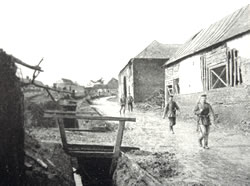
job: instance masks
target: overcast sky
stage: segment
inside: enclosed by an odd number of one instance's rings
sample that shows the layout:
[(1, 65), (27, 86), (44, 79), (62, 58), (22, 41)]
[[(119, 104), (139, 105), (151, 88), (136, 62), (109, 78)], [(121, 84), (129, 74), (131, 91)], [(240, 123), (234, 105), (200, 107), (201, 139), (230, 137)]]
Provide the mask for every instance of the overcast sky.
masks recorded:
[[(166, 44), (182, 44), (201, 29), (208, 26), (240, 8), (250, 3), (250, 0), (240, 0), (236, 1), (220, 0), (209, 0), (205, 1), (201, 0), (185, 0), (181, 1), (173, 0), (88, 0), (43, 0), (39, 1), (31, 0), (15, 0), (17, 1), (8, 0), (4, 1), (0, 0), (0, 48), (29, 64), (36, 65), (43, 56), (44, 60), (41, 65), (44, 72), (39, 75), (38, 79), (49, 85), (62, 78), (66, 78), (76, 81), (80, 84), (85, 85), (92, 79), (95, 80), (102, 77), (107, 81), (113, 77), (117, 78), (119, 71), (125, 66), (129, 59), (135, 56), (154, 40)], [(32, 71), (26, 69), (22, 69), (23, 76), (32, 75)]]

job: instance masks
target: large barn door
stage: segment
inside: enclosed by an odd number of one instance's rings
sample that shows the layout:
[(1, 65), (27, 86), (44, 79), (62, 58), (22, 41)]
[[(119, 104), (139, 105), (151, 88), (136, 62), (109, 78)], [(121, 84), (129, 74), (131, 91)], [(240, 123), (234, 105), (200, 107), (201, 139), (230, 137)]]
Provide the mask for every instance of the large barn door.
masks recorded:
[(211, 76), (210, 74), (211, 80), (210, 78), (211, 84), (211, 89), (226, 87), (227, 85), (226, 69), (226, 65), (222, 65), (222, 66), (214, 68), (210, 70)]
[(232, 50), (227, 49), (224, 53), (228, 55), (215, 54), (211, 53), (211, 54), (202, 55), (200, 59), (201, 75), (201, 79), (203, 86), (203, 90), (206, 91), (212, 89), (220, 88), (225, 87), (232, 86), (236, 86), (242, 83), (242, 80), (240, 64), (240, 59), (238, 56), (238, 51), (235, 49), (230, 49)]

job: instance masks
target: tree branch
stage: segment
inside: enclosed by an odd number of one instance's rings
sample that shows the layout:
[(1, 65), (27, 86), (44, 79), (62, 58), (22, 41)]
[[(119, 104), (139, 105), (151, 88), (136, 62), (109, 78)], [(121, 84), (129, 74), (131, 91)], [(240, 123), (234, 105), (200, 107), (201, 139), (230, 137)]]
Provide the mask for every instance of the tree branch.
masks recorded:
[(14, 62), (21, 65), (31, 69), (36, 70), (42, 72), (44, 71), (41, 69), (41, 67), (37, 66), (33, 66), (25, 63), (20, 60), (17, 58), (13, 56), (11, 56)]

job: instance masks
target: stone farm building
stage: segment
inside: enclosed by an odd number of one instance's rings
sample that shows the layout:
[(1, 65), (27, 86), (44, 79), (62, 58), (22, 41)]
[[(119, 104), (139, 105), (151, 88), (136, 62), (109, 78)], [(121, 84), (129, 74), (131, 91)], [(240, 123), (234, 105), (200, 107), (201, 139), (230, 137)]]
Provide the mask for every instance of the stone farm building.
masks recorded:
[(85, 87), (86, 94), (93, 98), (101, 97), (106, 96), (117, 95), (118, 93), (118, 80), (114, 78), (113, 78), (106, 84), (98, 83), (91, 85), (93, 86)]
[(117, 95), (118, 93), (118, 80), (114, 78), (113, 78), (106, 84), (107, 92), (111, 95)]
[(169, 94), (176, 94), (176, 98), (184, 108), (186, 105), (187, 112), (191, 114), (193, 108), (188, 107), (188, 105), (194, 106), (197, 100), (197, 97), (203, 92), (207, 93), (209, 99), (215, 106), (216, 112), (226, 120), (231, 117), (232, 121), (240, 121), (250, 115), (250, 94), (250, 23), (250, 4), (229, 15), (217, 22), (200, 31), (178, 49), (171, 59), (164, 64), (165, 68), (165, 85), (166, 99)]
[(134, 98), (134, 102), (141, 102), (152, 95), (154, 91), (159, 91), (160, 89), (164, 89), (164, 68), (161, 68), (164, 64), (173, 54), (177, 49), (180, 46), (175, 44), (174, 45), (162, 44), (156, 41), (154, 41), (134, 58), (131, 59), (124, 68), (120, 71), (119, 76), (119, 97), (123, 94), (127, 97), (130, 93)]
[(58, 89), (70, 91), (74, 91), (78, 94), (80, 95), (85, 94), (85, 88), (83, 86), (77, 85), (79, 84), (72, 82), (74, 81), (67, 79), (63, 78), (55, 83), (54, 84), (54, 88), (58, 88)]

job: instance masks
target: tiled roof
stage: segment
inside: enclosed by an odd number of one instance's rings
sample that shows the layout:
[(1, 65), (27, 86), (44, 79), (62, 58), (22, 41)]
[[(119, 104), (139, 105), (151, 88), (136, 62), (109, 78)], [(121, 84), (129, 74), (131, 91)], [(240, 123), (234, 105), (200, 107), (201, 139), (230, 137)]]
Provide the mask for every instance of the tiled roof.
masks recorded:
[(227, 16), (219, 21), (211, 25), (207, 28), (203, 29), (192, 37), (191, 39), (181, 46), (171, 58), (164, 64), (166, 65), (170, 64), (176, 61), (186, 57), (194, 54), (200, 51), (208, 48), (215, 45), (223, 42), (230, 39), (231, 38), (246, 32), (250, 30), (250, 5), (248, 5), (244, 7)]
[(176, 51), (181, 45), (175, 44), (162, 44), (156, 41), (153, 41), (150, 45), (145, 48), (142, 52), (138, 54), (135, 58), (152, 58), (169, 59)]

